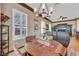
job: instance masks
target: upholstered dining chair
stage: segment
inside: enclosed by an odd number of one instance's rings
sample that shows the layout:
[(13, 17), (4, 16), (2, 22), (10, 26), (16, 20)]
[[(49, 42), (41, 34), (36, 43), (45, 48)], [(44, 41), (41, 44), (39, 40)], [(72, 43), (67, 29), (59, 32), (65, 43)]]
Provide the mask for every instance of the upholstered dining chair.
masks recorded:
[[(13, 48), (16, 55), (23, 56), (32, 56), (26, 51), (27, 45), (25, 41), (25, 39), (19, 42), (15, 40), (14, 42), (13, 40)], [(21, 50), (19, 47), (23, 46)], [(19, 45), (19, 43), (20, 43), (20, 44)], [(19, 46), (20, 45), (22, 46)]]
[(25, 48), (24, 47), (25, 52), (22, 53), (18, 47), (14, 44), (13, 43), (13, 48), (15, 53), (17, 54), (15, 55), (24, 56), (29, 56), (29, 55)]

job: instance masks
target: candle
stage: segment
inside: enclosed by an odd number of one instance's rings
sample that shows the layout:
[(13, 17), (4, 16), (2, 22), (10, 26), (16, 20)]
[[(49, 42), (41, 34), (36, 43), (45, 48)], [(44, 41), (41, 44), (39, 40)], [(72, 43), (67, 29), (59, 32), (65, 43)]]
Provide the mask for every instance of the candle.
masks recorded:
[(45, 4), (46, 3), (42, 4), (42, 8), (44, 9), (45, 8)]
[(36, 12), (36, 8), (34, 8), (34, 12)]
[(50, 12), (54, 11), (53, 10), (53, 7), (50, 7)]

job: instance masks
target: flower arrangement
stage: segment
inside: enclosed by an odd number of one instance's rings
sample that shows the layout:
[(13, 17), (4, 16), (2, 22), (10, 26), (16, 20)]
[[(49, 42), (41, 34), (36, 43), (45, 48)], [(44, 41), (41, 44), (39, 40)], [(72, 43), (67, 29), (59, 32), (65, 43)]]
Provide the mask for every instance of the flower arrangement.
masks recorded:
[(6, 14), (5, 16), (2, 12), (0, 15), (0, 18), (1, 22), (5, 22), (9, 19), (10, 19)]

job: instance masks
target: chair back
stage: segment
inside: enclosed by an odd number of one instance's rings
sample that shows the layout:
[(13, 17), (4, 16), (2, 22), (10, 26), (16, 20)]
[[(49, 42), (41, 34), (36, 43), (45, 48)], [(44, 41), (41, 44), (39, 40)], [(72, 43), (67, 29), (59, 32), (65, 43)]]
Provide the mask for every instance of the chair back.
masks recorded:
[(15, 55), (19, 55), (22, 56), (22, 54), (18, 47), (14, 44), (13, 43), (13, 48), (15, 53), (17, 54)]
[[(13, 48), (16, 55), (24, 56), (28, 55), (27, 50), (26, 52), (27, 46), (27, 45), (25, 41), (25, 39), (21, 41), (20, 40), (14, 41), (13, 42)], [(22, 45), (23, 47), (20, 49), (20, 48)]]

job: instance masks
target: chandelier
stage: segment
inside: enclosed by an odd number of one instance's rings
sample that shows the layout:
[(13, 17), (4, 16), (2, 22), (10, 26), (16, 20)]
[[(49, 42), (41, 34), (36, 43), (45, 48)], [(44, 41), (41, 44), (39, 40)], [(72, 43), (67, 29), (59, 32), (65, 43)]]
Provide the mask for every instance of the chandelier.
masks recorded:
[[(43, 18), (46, 17), (50, 17), (52, 15), (53, 11), (53, 7), (46, 6), (48, 5), (45, 3), (41, 3), (38, 9), (34, 8), (34, 12), (36, 16), (37, 16), (41, 15)], [(48, 7), (49, 7), (49, 8), (48, 9)]]

